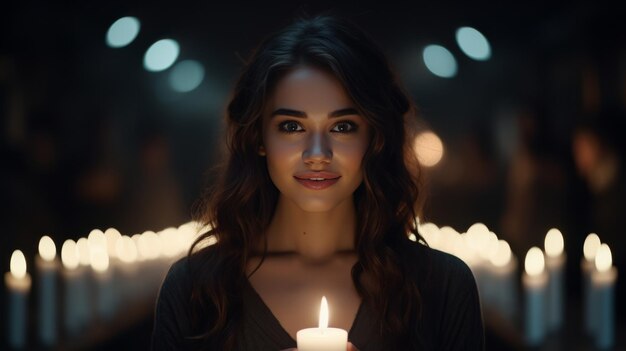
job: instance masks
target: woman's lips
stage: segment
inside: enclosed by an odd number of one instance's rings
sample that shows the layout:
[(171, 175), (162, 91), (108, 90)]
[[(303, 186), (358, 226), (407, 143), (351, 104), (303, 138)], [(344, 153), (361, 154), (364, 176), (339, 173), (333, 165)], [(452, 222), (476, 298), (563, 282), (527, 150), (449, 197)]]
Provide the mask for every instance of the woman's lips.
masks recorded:
[(328, 172), (305, 172), (303, 173), (299, 173), (293, 176), (299, 183), (310, 189), (317, 190), (321, 190), (329, 187), (336, 183), (339, 179), (340, 175), (334, 173)]

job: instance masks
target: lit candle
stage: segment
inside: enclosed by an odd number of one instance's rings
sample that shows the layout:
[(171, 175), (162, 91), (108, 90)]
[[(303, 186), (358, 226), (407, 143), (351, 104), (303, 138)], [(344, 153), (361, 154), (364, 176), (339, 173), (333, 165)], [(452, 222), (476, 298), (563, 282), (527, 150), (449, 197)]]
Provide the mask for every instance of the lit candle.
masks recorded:
[(327, 302), (325, 297), (322, 297), (321, 305), (320, 309), (319, 326), (318, 328), (308, 328), (297, 331), (297, 347), (298, 351), (345, 351), (347, 348), (347, 331), (337, 328), (329, 328), (328, 325), (329, 316)]
[(11, 255), (10, 266), (10, 272), (5, 273), (5, 284), (8, 290), (8, 318), (7, 322), (8, 328), (8, 340), (9, 346), (17, 349), (25, 347), (27, 343), (27, 320), (28, 314), (27, 301), (31, 286), (31, 278), (27, 271), (26, 261), (23, 253), (19, 250), (15, 250)]
[(61, 259), (64, 269), (62, 272), (64, 283), (64, 324), (65, 330), (69, 335), (73, 336), (85, 328), (90, 316), (90, 307), (88, 299), (88, 288), (84, 268), (80, 266), (80, 262), (79, 251), (77, 243), (69, 239), (63, 243), (61, 251)]
[(108, 321), (115, 315), (115, 298), (112, 272), (109, 268), (109, 259), (105, 234), (98, 230), (93, 230), (89, 236), (89, 244), (90, 264), (92, 268), (95, 286), (96, 308), (97, 315), (103, 320)]
[(498, 240), (497, 247), (489, 259), (490, 263), (489, 269), (493, 278), (493, 293), (492, 302), (501, 314), (510, 321), (514, 321), (517, 311), (517, 261), (510, 248), (510, 245), (504, 240)]
[(553, 331), (561, 329), (563, 322), (564, 277), (563, 273), (566, 257), (564, 253), (564, 241), (562, 233), (558, 229), (552, 228), (547, 232), (544, 243), (546, 255), (546, 265), (549, 275), (548, 299), (547, 314), (547, 327), (549, 331)]
[(614, 288), (617, 277), (617, 269), (612, 266), (612, 257), (610, 249), (607, 244), (602, 244), (598, 249), (595, 258), (595, 265), (596, 269), (592, 274), (591, 281), (594, 292), (594, 303), (596, 314), (597, 327), (595, 330), (595, 337), (596, 347), (600, 349), (609, 349), (613, 347), (614, 343), (614, 306)]
[(593, 297), (591, 285), (591, 274), (595, 269), (594, 265), (596, 253), (601, 244), (601, 242), (597, 234), (591, 232), (586, 238), (583, 245), (583, 251), (584, 257), (581, 263), (581, 269), (583, 273), (583, 291), (585, 318), (585, 330), (589, 335), (593, 335), (596, 324), (594, 318), (596, 314), (594, 310), (593, 301)]
[(533, 247), (527, 253), (525, 259), (525, 271), (522, 278), (525, 294), (525, 325), (526, 341), (529, 346), (538, 346), (543, 342), (546, 330), (545, 321), (545, 308), (546, 292), (548, 277), (544, 269), (545, 264), (543, 252), (537, 247)]
[[(132, 304), (136, 298), (136, 288), (141, 279), (135, 278), (138, 272), (138, 268), (137, 264), (138, 254), (135, 242), (129, 236), (123, 235), (116, 243), (116, 255), (119, 260), (118, 270), (120, 274), (120, 282), (119, 287), (120, 291), (119, 302), (125, 304)], [(121, 309), (126, 306), (120, 306)]]
[(57, 282), (58, 261), (56, 258), (56, 247), (53, 240), (48, 236), (44, 236), (39, 240), (38, 250), (39, 252), (35, 261), (38, 274), (38, 303), (39, 331), (39, 338), (42, 344), (46, 346), (51, 346), (55, 344), (57, 340), (57, 325), (56, 321), (57, 315)]

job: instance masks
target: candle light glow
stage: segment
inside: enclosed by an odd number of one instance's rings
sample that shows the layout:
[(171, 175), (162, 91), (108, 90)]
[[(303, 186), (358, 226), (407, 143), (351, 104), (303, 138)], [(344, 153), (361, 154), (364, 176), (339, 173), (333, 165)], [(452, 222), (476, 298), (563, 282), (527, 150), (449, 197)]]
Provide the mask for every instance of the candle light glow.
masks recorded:
[(596, 253), (601, 244), (601, 242), (597, 234), (591, 232), (586, 238), (583, 245), (583, 252), (585, 259), (589, 262), (593, 262), (595, 258)]
[(556, 228), (552, 228), (547, 232), (544, 243), (545, 250), (547, 255), (551, 257), (555, 257), (561, 255), (564, 250), (564, 241), (562, 233)]
[(69, 239), (63, 243), (61, 250), (61, 259), (63, 266), (67, 269), (72, 270), (77, 268), (79, 264), (79, 256), (78, 249), (76, 244), (73, 240)]
[(537, 276), (542, 274), (544, 270), (545, 264), (544, 256), (542, 251), (537, 247), (532, 247), (527, 253), (525, 260), (525, 270), (528, 275), (533, 276)]
[(26, 277), (27, 268), (26, 263), (25, 256), (21, 250), (16, 250), (11, 254), (10, 265), (10, 269), (11, 275), (17, 279), (22, 279)]
[(499, 267), (503, 267), (507, 265), (511, 260), (512, 253), (509, 244), (504, 240), (498, 240), (496, 249), (490, 257), (490, 261), (494, 266)]
[(596, 269), (600, 272), (608, 272), (612, 265), (612, 254), (610, 249), (607, 244), (601, 244), (597, 251), (595, 258), (595, 265)]
[(48, 261), (53, 261), (56, 256), (56, 247), (53, 240), (48, 236), (44, 236), (39, 240), (38, 248), (39, 254), (43, 260)]

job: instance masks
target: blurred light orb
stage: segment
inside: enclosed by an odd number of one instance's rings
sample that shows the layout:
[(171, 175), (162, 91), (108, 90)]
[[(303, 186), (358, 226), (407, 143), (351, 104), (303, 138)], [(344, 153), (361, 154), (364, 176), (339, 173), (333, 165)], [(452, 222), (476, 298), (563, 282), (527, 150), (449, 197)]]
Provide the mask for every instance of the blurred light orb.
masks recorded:
[(25, 256), (21, 250), (14, 250), (11, 256), (10, 263), (10, 271), (13, 276), (18, 279), (21, 279), (25, 277), (27, 273), (27, 268)]
[(564, 239), (562, 234), (559, 230), (555, 228), (551, 228), (547, 233), (544, 242), (544, 246), (547, 256), (552, 257), (556, 257), (562, 254), (564, 250)]
[(63, 266), (67, 269), (71, 270), (76, 269), (79, 265), (79, 254), (76, 242), (68, 238), (62, 245), (61, 254), (61, 258)]
[(441, 161), (444, 153), (444, 147), (440, 138), (432, 131), (426, 131), (416, 135), (414, 142), (414, 151), (420, 164), (426, 167), (433, 167)]
[(598, 249), (601, 245), (600, 239), (598, 235), (594, 233), (589, 233), (586, 238), (583, 245), (583, 253), (586, 260), (593, 263), (595, 259), (596, 253)]
[(179, 45), (175, 40), (169, 39), (163, 39), (152, 44), (146, 52), (144, 58), (144, 68), (149, 71), (156, 72), (165, 70), (174, 64), (180, 52)]
[(82, 266), (86, 266), (90, 265), (90, 247), (87, 238), (81, 237), (76, 243), (76, 244), (78, 251), (79, 262)]
[(483, 34), (477, 30), (471, 27), (462, 27), (456, 30), (456, 39), (457, 43), (463, 52), (469, 57), (475, 60), (482, 61), (488, 60), (491, 56), (491, 48), (489, 42)]
[(610, 249), (608, 245), (604, 243), (598, 248), (597, 253), (595, 257), (595, 265), (596, 269), (600, 272), (605, 272), (611, 269), (612, 263), (612, 254)]
[(525, 260), (525, 270), (528, 275), (533, 276), (537, 276), (543, 273), (545, 265), (545, 260), (543, 252), (537, 247), (532, 247), (527, 253)]
[(457, 64), (456, 60), (450, 51), (444, 47), (439, 45), (427, 45), (424, 49), (422, 54), (424, 63), (429, 71), (438, 77), (447, 78), (451, 78), (455, 76), (457, 72)]
[(129, 45), (138, 35), (140, 28), (140, 23), (138, 19), (131, 16), (123, 17), (115, 21), (109, 28), (106, 34), (106, 44), (112, 48), (120, 48)]
[(512, 258), (512, 253), (509, 244), (504, 240), (498, 240), (497, 247), (489, 259), (492, 264), (497, 267), (503, 267), (509, 264)]
[(39, 254), (44, 261), (53, 261), (56, 256), (56, 247), (54, 241), (50, 237), (46, 235), (41, 238), (39, 242), (38, 247)]
[(169, 82), (171, 87), (174, 91), (183, 93), (191, 91), (198, 87), (203, 81), (205, 73), (204, 67), (198, 61), (192, 60), (184, 60), (175, 65), (169, 75)]

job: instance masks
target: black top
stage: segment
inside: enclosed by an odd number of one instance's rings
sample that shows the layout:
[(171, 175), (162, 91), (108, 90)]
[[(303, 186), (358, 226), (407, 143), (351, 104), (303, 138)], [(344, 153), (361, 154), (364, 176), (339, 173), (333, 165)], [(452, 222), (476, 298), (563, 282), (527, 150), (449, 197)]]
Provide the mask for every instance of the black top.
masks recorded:
[[(455, 256), (411, 242), (411, 255), (407, 258), (416, 270), (414, 278), (421, 293), (422, 317), (415, 331), (422, 344), (424, 350), (484, 350), (484, 332), (480, 304), (476, 284), (472, 273), (466, 264)], [(186, 263), (188, 259), (182, 258), (171, 267), (163, 283), (157, 300), (152, 345), (152, 350), (177, 350), (190, 349), (184, 339), (191, 334), (192, 328), (189, 315), (190, 303), (191, 280)], [(243, 293), (243, 304), (244, 310), (242, 335), (238, 336), (238, 350), (261, 350), (276, 351), (296, 347), (296, 342), (285, 330), (249, 282), (246, 280)], [(367, 305), (362, 303), (347, 337), (360, 351), (386, 350), (384, 339), (375, 332), (373, 322), (373, 315)]]

